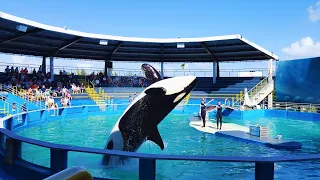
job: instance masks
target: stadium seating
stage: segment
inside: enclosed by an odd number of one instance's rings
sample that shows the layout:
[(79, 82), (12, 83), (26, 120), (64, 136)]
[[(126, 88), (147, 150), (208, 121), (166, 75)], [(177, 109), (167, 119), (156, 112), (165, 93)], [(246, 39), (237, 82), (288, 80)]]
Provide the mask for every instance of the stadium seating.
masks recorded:
[(208, 77), (199, 77), (198, 79), (198, 83), (194, 90), (195, 91), (203, 91), (207, 93), (222, 94), (236, 94), (243, 90), (245, 88), (250, 89), (254, 86), (259, 82), (260, 82), (261, 78), (243, 77), (221, 77), (217, 78), (216, 83), (212, 84), (212, 78)]

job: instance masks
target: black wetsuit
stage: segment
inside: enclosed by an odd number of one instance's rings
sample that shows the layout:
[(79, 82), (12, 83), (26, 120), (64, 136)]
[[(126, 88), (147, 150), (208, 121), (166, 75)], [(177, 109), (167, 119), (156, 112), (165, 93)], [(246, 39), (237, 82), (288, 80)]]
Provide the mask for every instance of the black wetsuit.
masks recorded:
[(222, 106), (220, 105), (218, 105), (217, 108), (216, 118), (217, 122), (217, 130), (219, 127), (219, 122), (220, 124), (220, 130), (222, 126)]
[(203, 127), (205, 127), (205, 122), (206, 112), (205, 107), (206, 109), (206, 106), (202, 101), (201, 106), (201, 112), (200, 116), (201, 114), (201, 118), (203, 121)]

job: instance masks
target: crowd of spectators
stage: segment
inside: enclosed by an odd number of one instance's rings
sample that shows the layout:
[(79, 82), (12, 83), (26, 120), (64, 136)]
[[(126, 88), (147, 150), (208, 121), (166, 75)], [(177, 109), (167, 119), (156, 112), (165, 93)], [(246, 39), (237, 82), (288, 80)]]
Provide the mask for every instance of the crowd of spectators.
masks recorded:
[(105, 73), (100, 72), (96, 74), (94, 72), (90, 74), (89, 79), (91, 82), (95, 84), (95, 86), (101, 87), (147, 87), (151, 84), (146, 78), (142, 77), (138, 77), (137, 75), (129, 76), (112, 76), (108, 77), (103, 74)]
[(16, 92), (18, 95), (32, 102), (45, 102), (46, 107), (52, 108), (58, 105), (54, 103), (53, 97), (62, 97), (60, 102), (62, 106), (68, 106), (71, 104), (70, 101), (72, 98), (71, 93), (84, 93), (85, 89), (84, 85), (79, 83), (76, 76), (72, 72), (69, 76), (65, 71), (60, 71), (59, 77), (56, 81), (52, 81), (50, 72), (45, 73), (45, 70), (41, 65), (38, 70), (34, 69), (30, 74), (27, 68), (21, 68), (21, 69), (7, 66), (5, 70), (6, 78), (5, 89), (11, 91), (13, 86), (17, 87)]
[[(32, 72), (28, 72), (28, 68), (11, 67), (7, 66), (5, 70), (6, 78), (4, 84), (6, 89), (12, 91), (12, 87), (16, 87), (17, 94), (25, 99), (27, 99), (32, 102), (43, 102), (47, 108), (57, 108), (58, 104), (54, 102), (54, 97), (61, 97), (60, 102), (61, 106), (71, 106), (71, 102), (72, 98), (71, 93), (85, 93), (85, 88), (84, 84), (79, 84), (77, 77), (74, 73), (69, 74), (64, 70), (59, 72), (59, 76), (55, 79), (51, 81), (51, 76), (50, 72), (46, 72), (46, 69), (41, 66), (38, 69), (34, 68)], [(110, 87), (146, 87), (151, 84), (148, 80), (143, 77), (138, 77), (137, 75), (129, 76), (107, 76), (101, 72), (96, 74), (92, 72), (88, 78), (95, 86)], [(133, 99), (134, 95), (131, 99)], [(14, 103), (14, 107), (16, 106)]]

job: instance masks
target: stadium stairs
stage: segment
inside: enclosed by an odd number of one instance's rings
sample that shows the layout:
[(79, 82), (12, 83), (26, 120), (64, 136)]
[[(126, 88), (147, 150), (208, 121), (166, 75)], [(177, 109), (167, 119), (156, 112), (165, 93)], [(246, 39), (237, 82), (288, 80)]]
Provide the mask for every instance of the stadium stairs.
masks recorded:
[(93, 85), (93, 87), (87, 86), (89, 87), (85, 87), (87, 88), (85, 89), (88, 95), (99, 107), (102, 111), (106, 111), (107, 107), (107, 103), (103, 94), (96, 91)]

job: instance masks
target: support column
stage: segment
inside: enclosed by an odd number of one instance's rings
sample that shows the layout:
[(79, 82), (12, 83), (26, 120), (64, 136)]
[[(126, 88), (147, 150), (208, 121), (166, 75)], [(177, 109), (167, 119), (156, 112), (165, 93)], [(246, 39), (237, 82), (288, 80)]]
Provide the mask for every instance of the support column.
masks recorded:
[[(273, 61), (271, 58), (268, 63), (268, 83), (271, 83), (269, 82), (273, 83)], [(273, 105), (273, 93), (270, 93), (268, 96), (268, 109), (272, 109)]]
[(105, 60), (104, 70), (104, 74), (106, 78), (108, 76), (109, 78), (109, 75), (108, 72), (109, 74), (108, 69), (108, 65), (107, 67), (108, 60)]
[(217, 77), (220, 77), (220, 72), (219, 63), (220, 62), (216, 61), (217, 65)]
[(50, 60), (50, 73), (51, 81), (54, 81), (54, 59), (51, 55)]
[(274, 163), (264, 163), (256, 162), (255, 165), (255, 179), (258, 180), (273, 180), (274, 178)]
[(46, 73), (46, 58), (47, 57), (43, 56), (42, 61), (42, 71), (45, 75)]
[(270, 93), (268, 96), (268, 109), (272, 109), (273, 105), (273, 93)]
[(213, 65), (213, 78), (212, 76), (213, 80), (213, 84), (216, 83), (217, 73), (217, 64), (214, 60)]
[(162, 80), (164, 77), (164, 73), (163, 62), (161, 62), (161, 76)]

